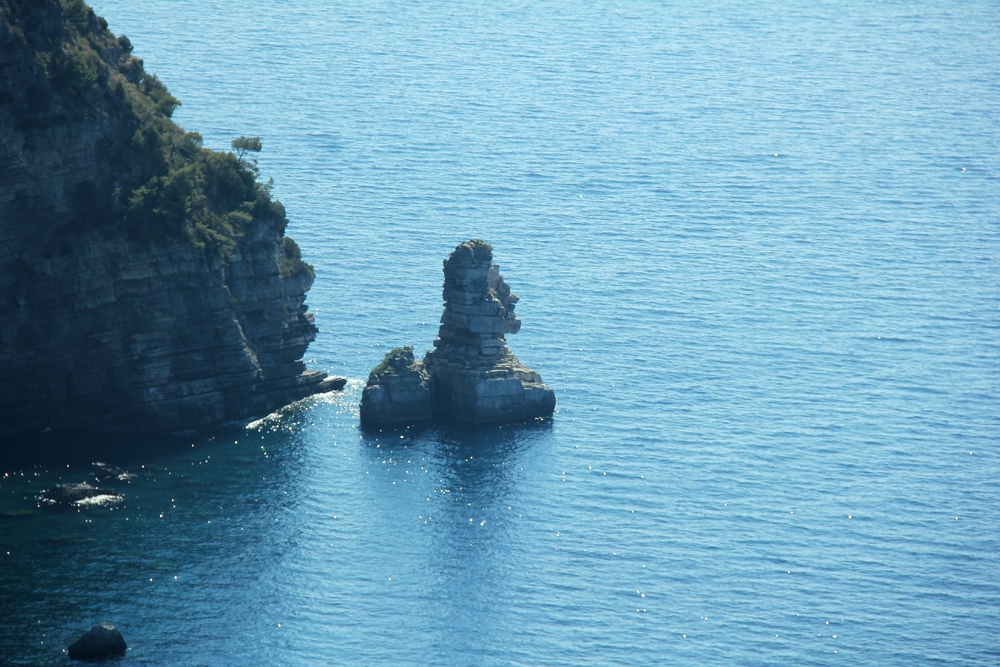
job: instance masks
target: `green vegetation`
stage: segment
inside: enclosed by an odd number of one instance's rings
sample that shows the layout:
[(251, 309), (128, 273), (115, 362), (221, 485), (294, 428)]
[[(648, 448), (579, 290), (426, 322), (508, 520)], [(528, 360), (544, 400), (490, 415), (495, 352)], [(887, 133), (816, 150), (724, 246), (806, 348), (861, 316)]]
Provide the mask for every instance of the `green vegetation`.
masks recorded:
[(408, 365), (413, 362), (412, 347), (407, 346), (395, 348), (386, 353), (381, 362), (372, 370), (372, 374), (377, 376), (387, 372), (394, 373), (396, 368)]
[(236, 154), (237, 160), (242, 161), (245, 153), (248, 152), (259, 153), (262, 149), (262, 145), (259, 137), (249, 137), (241, 136), (231, 142), (231, 146)]
[[(232, 141), (232, 153), (204, 149), (200, 135), (183, 131), (170, 117), (181, 103), (154, 74), (144, 72), (141, 61), (131, 55), (132, 45), (126, 36), (116, 37), (83, 0), (0, 0), (0, 22), (6, 22), (21, 51), (39, 71), (38, 82), (17, 99), (4, 100), (18, 105), (19, 130), (29, 132), (76, 121), (103, 122), (108, 146), (102, 171), (70, 192), (76, 227), (64, 226), (57, 231), (64, 239), (76, 232), (120, 225), (134, 241), (149, 245), (180, 238), (226, 262), (252, 221), (273, 224), (282, 235), (287, 221), (283, 206), (271, 198), (271, 182), (260, 182), (256, 156), (263, 148), (259, 137), (240, 137)], [(293, 240), (285, 238), (279, 253), (281, 276), (313, 274)]]
[[(240, 159), (233, 153), (212, 151), (201, 148), (201, 137), (192, 133), (164, 137), (156, 133), (138, 132), (133, 141), (162, 152), (166, 170), (133, 191), (124, 213), (124, 224), (134, 237), (148, 243), (184, 234), (195, 247), (206, 249), (224, 260), (228, 257), (254, 217), (269, 217), (277, 221), (282, 231), (286, 223), (283, 206), (270, 198), (270, 183), (260, 183), (255, 165)], [(288, 257), (289, 271), (301, 273), (307, 269), (296, 246), (297, 256)]]
[(282, 240), (281, 252), (279, 254), (279, 262), (280, 276), (283, 278), (292, 278), (307, 275), (311, 278), (315, 276), (312, 266), (305, 262), (301, 258), (301, 252), (297, 244), (292, 238), (285, 236)]

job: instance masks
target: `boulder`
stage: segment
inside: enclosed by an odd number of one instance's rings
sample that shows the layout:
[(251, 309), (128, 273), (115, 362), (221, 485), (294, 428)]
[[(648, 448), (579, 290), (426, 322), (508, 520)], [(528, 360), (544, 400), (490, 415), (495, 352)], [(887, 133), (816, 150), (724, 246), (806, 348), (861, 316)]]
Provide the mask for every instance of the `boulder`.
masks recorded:
[(127, 646), (120, 632), (112, 625), (105, 621), (94, 626), (69, 646), (68, 651), (70, 659), (83, 660), (116, 656), (123, 656), (127, 650)]
[(431, 419), (433, 408), (433, 385), (432, 380), (423, 363), (414, 359), (412, 345), (395, 349), (386, 354), (383, 360), (371, 373), (361, 398), (360, 413), (362, 424), (368, 426), (385, 426), (413, 424)]

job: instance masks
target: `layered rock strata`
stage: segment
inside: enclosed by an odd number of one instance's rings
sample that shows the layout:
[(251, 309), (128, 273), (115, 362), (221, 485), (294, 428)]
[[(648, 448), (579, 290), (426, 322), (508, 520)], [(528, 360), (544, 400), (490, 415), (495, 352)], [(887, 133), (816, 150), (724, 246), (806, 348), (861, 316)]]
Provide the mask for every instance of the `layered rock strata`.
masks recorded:
[(433, 381), (422, 361), (414, 359), (412, 346), (394, 349), (386, 355), (382, 363), (372, 371), (362, 395), (361, 416), (363, 423), (370, 426), (389, 426), (414, 424), (431, 420), (433, 412)]
[(317, 330), (303, 300), (314, 276), (285, 232), (284, 210), (258, 180), (253, 161), (203, 149), (198, 134), (186, 133), (169, 119), (178, 103), (131, 52), (127, 37), (115, 37), (84, 3), (0, 0), (0, 433), (66, 428), (99, 430), (170, 431), (207, 428), (260, 415), (314, 393), (342, 386), (342, 381), (306, 369), (301, 359)]
[[(506, 343), (506, 335), (518, 332), (522, 324), (513, 311), (518, 298), (504, 281), (498, 266), (492, 263), (492, 247), (479, 240), (460, 244), (444, 263), (445, 277), (443, 295), (445, 306), (437, 341), (422, 361), (406, 365), (411, 373), (427, 373), (431, 381), (429, 391), (420, 398), (433, 402), (433, 417), (477, 424), (517, 422), (552, 415), (555, 405), (555, 393), (546, 386), (537, 372), (523, 365), (510, 351)], [(383, 414), (400, 414), (390, 397), (377, 404), (362, 397), (362, 422), (377, 425)], [(387, 384), (381, 373), (373, 372), (369, 380), (369, 387)]]

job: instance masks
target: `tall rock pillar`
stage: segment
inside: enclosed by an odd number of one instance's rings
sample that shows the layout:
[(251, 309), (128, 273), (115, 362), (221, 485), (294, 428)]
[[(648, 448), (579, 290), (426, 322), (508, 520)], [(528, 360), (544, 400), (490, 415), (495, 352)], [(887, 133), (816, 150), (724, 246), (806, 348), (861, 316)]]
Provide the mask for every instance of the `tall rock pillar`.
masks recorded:
[(441, 416), (476, 424), (520, 421), (551, 415), (556, 404), (553, 390), (546, 386), (537, 372), (523, 365), (508, 349), (505, 336), (519, 331), (521, 323), (513, 311), (518, 300), (500, 275), (498, 266), (492, 263), (492, 247), (477, 239), (459, 245), (444, 263), (444, 311), (434, 349), (425, 355), (424, 364), (434, 378), (435, 411)]
[(444, 263), (444, 308), (437, 341), (422, 361), (413, 359), (412, 347), (395, 348), (371, 372), (361, 398), (360, 417), (363, 425), (371, 427), (411, 425), (436, 418), (476, 424), (518, 422), (551, 415), (555, 406), (555, 393), (542, 382), (538, 373), (522, 364), (508, 349), (505, 336), (519, 331), (521, 323), (513, 311), (518, 299), (510, 290), (492, 261), (492, 247), (482, 241), (474, 240), (459, 245)]

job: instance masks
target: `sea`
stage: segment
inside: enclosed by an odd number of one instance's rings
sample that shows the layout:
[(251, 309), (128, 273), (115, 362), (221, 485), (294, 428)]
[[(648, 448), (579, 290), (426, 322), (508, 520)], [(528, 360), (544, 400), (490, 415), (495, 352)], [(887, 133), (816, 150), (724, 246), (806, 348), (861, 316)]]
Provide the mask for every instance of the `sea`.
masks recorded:
[[(308, 367), (349, 378), (345, 391), (311, 398), (247, 425), (173, 437), (62, 434), (4, 451), (0, 472), (0, 665), (68, 665), (66, 646), (98, 621), (114, 623), (130, 647), (123, 666), (285, 666), (998, 665), (1000, 658), (1000, 11), (995, 1), (684, 1), (92, 0), (95, 8), (183, 103), (173, 119), (221, 151), (237, 136), (260, 136), (259, 168), (289, 212), (289, 230), (317, 275), (307, 299), (320, 333), (306, 354)], [(552, 419), (517, 425), (361, 430), (358, 403), (369, 370), (394, 346), (432, 347), (441, 313), (442, 263), (456, 244), (484, 238), (515, 294), (522, 327), (507, 343), (558, 395)], [(39, 503), (42, 488), (97, 479), (122, 500), (70, 508)]]

